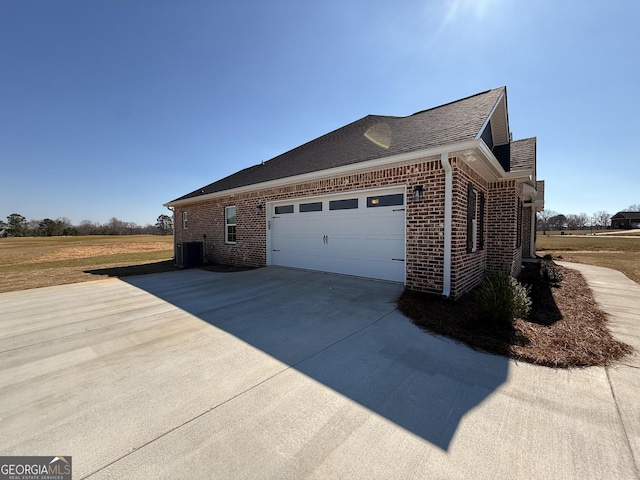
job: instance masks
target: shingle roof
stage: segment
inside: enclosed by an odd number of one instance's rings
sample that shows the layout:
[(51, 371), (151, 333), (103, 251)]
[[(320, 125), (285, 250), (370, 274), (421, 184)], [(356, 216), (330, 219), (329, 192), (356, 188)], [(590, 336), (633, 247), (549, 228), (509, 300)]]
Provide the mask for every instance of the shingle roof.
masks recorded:
[(500, 87), (404, 117), (370, 115), (320, 137), (263, 163), (247, 168), (176, 199), (176, 201), (264, 182), (395, 155), (418, 150), (475, 139), (506, 87)]
[(640, 212), (626, 211), (622, 212), (619, 212), (615, 214), (612, 218), (618, 218), (635, 219), (639, 219), (640, 217)]
[(511, 170), (535, 170), (536, 148), (536, 137), (529, 138), (511, 142), (510, 157), (510, 166)]

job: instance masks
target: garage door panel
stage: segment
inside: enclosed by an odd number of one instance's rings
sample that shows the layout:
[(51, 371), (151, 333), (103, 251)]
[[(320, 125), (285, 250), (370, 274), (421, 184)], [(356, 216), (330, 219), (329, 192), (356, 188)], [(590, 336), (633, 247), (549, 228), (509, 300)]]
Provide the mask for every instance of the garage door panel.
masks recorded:
[[(309, 200), (286, 201), (287, 205), (294, 204), (293, 213), (274, 215), (271, 219), (271, 264), (310, 269), (404, 282), (405, 272), (404, 258), (405, 246), (405, 214), (403, 206), (367, 207), (366, 196), (372, 193), (351, 193), (323, 199), (323, 212), (300, 212), (299, 203), (309, 203)], [(358, 209), (329, 210), (329, 202), (336, 200), (358, 198)]]

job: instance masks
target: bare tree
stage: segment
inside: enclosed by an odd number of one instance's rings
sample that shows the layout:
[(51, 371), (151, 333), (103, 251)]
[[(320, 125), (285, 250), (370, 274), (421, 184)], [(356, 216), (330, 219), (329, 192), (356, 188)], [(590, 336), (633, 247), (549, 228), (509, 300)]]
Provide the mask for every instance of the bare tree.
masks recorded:
[(589, 215), (586, 213), (582, 212), (578, 214), (577, 213), (576, 218), (577, 224), (579, 229), (583, 229), (588, 225), (589, 221)]
[(626, 211), (635, 212), (639, 212), (640, 210), (640, 204), (633, 204), (629, 206)]
[(598, 211), (593, 214), (594, 222), (595, 220), (595, 225), (599, 228), (606, 228), (610, 225), (611, 219), (611, 215), (606, 211)]
[(589, 216), (585, 213), (581, 213), (579, 214), (570, 214), (566, 217), (568, 229), (573, 230), (582, 230), (589, 222)]
[(574, 214), (570, 214), (566, 216), (567, 229), (572, 230), (576, 230), (580, 228), (579, 226), (578, 215)]
[(539, 228), (543, 230), (543, 234), (546, 234), (546, 230), (550, 229), (549, 221), (552, 217), (557, 216), (557, 212), (550, 210), (543, 210), (537, 214)]

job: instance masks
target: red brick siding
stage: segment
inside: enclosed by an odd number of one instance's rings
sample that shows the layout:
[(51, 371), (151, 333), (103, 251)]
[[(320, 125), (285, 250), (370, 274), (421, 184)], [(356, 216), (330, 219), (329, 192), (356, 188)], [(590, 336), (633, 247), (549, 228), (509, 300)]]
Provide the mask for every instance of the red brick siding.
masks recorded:
[[(205, 261), (247, 266), (264, 266), (266, 262), (266, 215), (257, 215), (256, 206), (283, 199), (329, 194), (405, 184), (409, 196), (406, 203), (406, 231), (407, 249), (406, 262), (407, 286), (417, 290), (441, 293), (443, 272), (444, 184), (444, 171), (437, 156), (410, 164), (389, 167), (376, 170), (265, 190), (260, 190), (196, 203), (175, 209), (175, 218), (181, 218), (182, 212), (188, 210), (188, 229), (182, 229), (180, 223), (176, 231), (176, 242), (195, 241), (204, 241)], [(237, 211), (237, 244), (225, 244), (224, 206), (236, 205)], [(423, 200), (417, 204), (411, 203), (411, 194), (416, 185), (423, 185)]]
[[(452, 239), (452, 273), (451, 296), (456, 299), (473, 289), (484, 278), (486, 259), (487, 201), (487, 183), (463, 161), (457, 160), (453, 162), (453, 198)], [(485, 234), (485, 243), (483, 248), (471, 253), (467, 253), (467, 208), (468, 202), (467, 187), (470, 182), (476, 190), (484, 192), (485, 196), (485, 210), (484, 214)]]
[(513, 180), (489, 183), (487, 237), (487, 270), (505, 272), (515, 276), (520, 273), (522, 258), (522, 248), (517, 246), (517, 221), (518, 199), (522, 197), (522, 185)]
[[(182, 229), (181, 221), (177, 224), (175, 242), (204, 241), (205, 261), (244, 266), (266, 266), (266, 213), (256, 213), (256, 206), (283, 199), (322, 195), (405, 184), (407, 192), (406, 211), (406, 286), (412, 289), (440, 294), (443, 290), (445, 175), (438, 157), (430, 157), (412, 163), (293, 185), (255, 191), (203, 201), (175, 208), (175, 219), (181, 219), (182, 211), (188, 211), (188, 229)], [(479, 283), (484, 275), (486, 262), (491, 260), (495, 266), (513, 265), (515, 258), (515, 206), (503, 206), (501, 202), (507, 199), (515, 205), (515, 195), (518, 188), (514, 182), (507, 182), (507, 187), (496, 183), (493, 189), (462, 161), (454, 158), (452, 162), (453, 174), (452, 262), (451, 295), (458, 298)], [(486, 195), (485, 212), (485, 249), (472, 253), (466, 253), (466, 222), (467, 200), (466, 189), (469, 182)], [(233, 205), (237, 208), (237, 244), (225, 244), (225, 207)], [(511, 220), (513, 247), (504, 249), (507, 239), (502, 233), (508, 229), (495, 227), (496, 223), (491, 220), (492, 213), (498, 215), (498, 225)], [(411, 201), (411, 195), (416, 185), (423, 185), (423, 200), (416, 204)], [(498, 250), (491, 255), (492, 247)]]

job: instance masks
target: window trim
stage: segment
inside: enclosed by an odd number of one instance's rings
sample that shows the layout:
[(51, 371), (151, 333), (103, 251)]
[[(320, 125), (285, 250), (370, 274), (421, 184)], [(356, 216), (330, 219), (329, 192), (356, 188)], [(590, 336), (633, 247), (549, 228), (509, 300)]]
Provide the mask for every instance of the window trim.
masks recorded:
[[(235, 205), (226, 206), (224, 215), (225, 225), (225, 244), (237, 244), (237, 209)], [(235, 223), (228, 223), (229, 218), (228, 216), (228, 212), (232, 207), (234, 210)], [(234, 240), (229, 240), (230, 235), (229, 234), (229, 227), (234, 227), (234, 232), (233, 234), (235, 238)]]
[(188, 213), (187, 211), (183, 211), (182, 214), (182, 229), (187, 229), (188, 221)]

